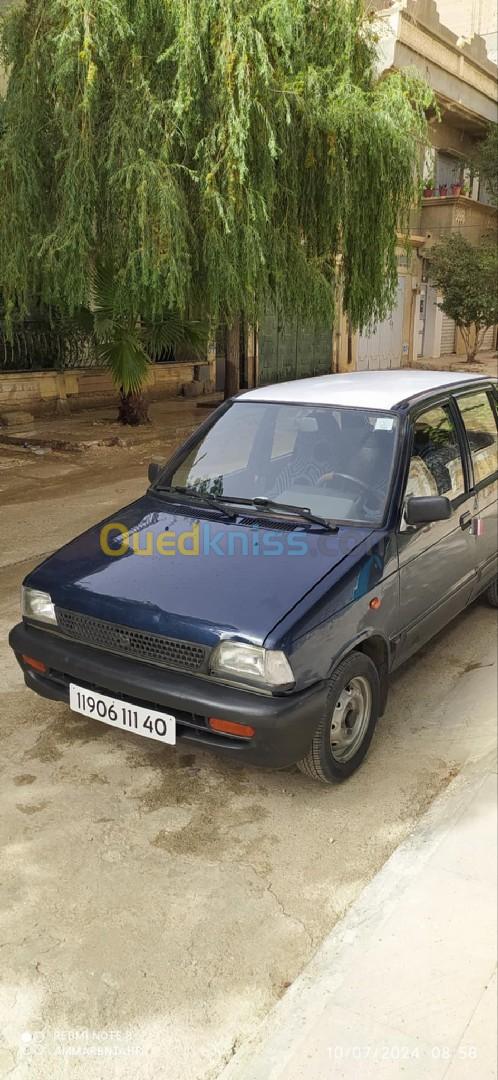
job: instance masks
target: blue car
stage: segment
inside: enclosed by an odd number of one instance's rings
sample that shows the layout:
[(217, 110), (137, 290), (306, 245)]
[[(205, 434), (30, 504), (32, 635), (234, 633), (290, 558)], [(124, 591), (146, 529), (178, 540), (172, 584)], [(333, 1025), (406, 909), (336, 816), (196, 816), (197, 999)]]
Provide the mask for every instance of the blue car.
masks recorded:
[(149, 488), (142, 497), (69, 543), (27, 576), (22, 589), (22, 622), (11, 631), (10, 640), (29, 688), (44, 697), (68, 703), (72, 710), (126, 732), (172, 745), (185, 741), (247, 763), (280, 768), (296, 764), (307, 775), (327, 784), (350, 776), (365, 756), (386, 703), (390, 673), (483, 592), (497, 607), (497, 384), (490, 378), (440, 372), (400, 370), (325, 376), (246, 391), (217, 409), (165, 464), (149, 466)]

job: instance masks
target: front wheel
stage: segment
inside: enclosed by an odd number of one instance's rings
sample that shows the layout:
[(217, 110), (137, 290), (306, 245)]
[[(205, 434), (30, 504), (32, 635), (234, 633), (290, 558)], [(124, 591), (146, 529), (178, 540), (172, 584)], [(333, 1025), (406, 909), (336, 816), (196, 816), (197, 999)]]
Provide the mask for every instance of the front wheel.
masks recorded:
[(363, 653), (353, 652), (338, 665), (330, 679), (325, 714), (316, 731), (308, 753), (298, 764), (300, 771), (316, 780), (329, 784), (348, 778), (360, 765), (367, 752), (375, 730), (380, 708), (380, 682), (378, 670), (372, 660)]

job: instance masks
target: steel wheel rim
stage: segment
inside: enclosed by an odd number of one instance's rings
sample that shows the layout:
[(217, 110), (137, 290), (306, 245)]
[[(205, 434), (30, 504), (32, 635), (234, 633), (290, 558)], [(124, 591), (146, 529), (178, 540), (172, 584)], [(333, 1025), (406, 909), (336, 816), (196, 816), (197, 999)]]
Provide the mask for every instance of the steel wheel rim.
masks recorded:
[(360, 748), (369, 725), (372, 705), (372, 692), (368, 679), (362, 676), (354, 676), (343, 689), (336, 703), (330, 723), (330, 748), (333, 758), (338, 762), (344, 763), (350, 761)]

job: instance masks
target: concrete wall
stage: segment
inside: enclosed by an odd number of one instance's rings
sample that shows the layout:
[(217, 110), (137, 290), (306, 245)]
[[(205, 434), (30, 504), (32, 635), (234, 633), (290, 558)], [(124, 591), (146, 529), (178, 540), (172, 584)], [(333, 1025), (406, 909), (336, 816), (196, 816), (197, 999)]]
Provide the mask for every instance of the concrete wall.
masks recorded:
[(420, 220), (420, 230), (425, 239), (424, 251), (428, 249), (452, 233), (461, 232), (470, 243), (478, 244), (485, 234), (496, 234), (498, 213), (495, 209), (463, 195), (440, 198), (423, 199)]
[[(398, 0), (398, 2), (384, 4), (379, 11), (379, 72), (415, 66), (428, 81), (441, 102), (455, 104), (460, 112), (479, 122), (496, 122), (497, 110), (497, 68), (488, 57), (484, 40), (476, 35), (469, 43), (463, 40), (440, 20), (435, 0)], [(456, 6), (463, 0), (453, 0)]]
[(479, 35), (485, 40), (489, 58), (496, 62), (497, 53), (498, 11), (496, 0), (436, 0), (438, 11), (442, 22), (461, 37), (470, 39), (475, 35)]
[[(59, 373), (51, 371), (43, 372), (20, 372), (0, 374), (0, 414), (20, 410), (37, 415), (49, 414), (61, 408), (75, 411), (89, 407), (115, 403), (117, 392), (107, 371), (80, 369)], [(191, 363), (151, 365), (146, 391), (148, 397), (152, 400), (162, 397), (174, 397), (183, 393), (189, 396), (196, 396), (213, 390), (213, 376), (212, 363)]]
[(462, 118), (448, 111), (443, 113), (442, 118), (439, 122), (433, 118), (430, 124), (430, 137), (431, 143), (434, 148), (466, 158), (475, 150), (476, 140), (475, 134), (462, 123)]

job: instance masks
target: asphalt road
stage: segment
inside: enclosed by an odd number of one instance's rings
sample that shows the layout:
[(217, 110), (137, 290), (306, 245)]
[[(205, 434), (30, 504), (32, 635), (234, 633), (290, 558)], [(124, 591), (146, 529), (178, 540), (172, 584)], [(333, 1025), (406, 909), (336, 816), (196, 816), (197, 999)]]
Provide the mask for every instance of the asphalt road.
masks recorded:
[(0, 796), (0, 1076), (31, 1078), (212, 1080), (300, 971), (331, 928), (467, 758), (489, 750), (494, 738), (493, 724), (483, 722), (481, 705), (496, 689), (496, 613), (479, 601), (395, 678), (388, 708), (364, 766), (347, 784), (331, 789), (316, 785), (293, 770), (279, 773), (242, 769), (186, 747), (173, 751), (103, 727), (28, 693), (6, 645), (6, 634), (18, 616), (19, 582), (39, 558), (100, 517), (120, 507), (144, 489), (147, 452), (113, 449), (80, 456), (0, 452), (1, 763)]

